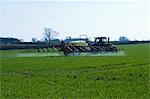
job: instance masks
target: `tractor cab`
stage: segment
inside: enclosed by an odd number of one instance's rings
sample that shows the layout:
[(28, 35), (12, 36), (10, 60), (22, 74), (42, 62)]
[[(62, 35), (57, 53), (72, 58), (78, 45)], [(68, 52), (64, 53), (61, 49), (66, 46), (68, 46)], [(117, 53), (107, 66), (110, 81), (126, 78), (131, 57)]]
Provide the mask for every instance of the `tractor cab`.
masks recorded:
[(102, 45), (104, 45), (109, 44), (109, 37), (108, 39), (105, 37), (96, 37), (94, 43), (95, 46)]

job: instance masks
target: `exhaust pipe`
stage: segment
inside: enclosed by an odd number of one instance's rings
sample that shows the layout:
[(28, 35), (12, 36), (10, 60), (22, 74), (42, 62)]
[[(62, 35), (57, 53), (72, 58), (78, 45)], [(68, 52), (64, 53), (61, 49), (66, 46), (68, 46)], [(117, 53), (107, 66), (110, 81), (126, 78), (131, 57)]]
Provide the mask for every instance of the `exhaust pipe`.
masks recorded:
[(108, 36), (108, 42), (109, 44), (109, 39), (110, 39)]

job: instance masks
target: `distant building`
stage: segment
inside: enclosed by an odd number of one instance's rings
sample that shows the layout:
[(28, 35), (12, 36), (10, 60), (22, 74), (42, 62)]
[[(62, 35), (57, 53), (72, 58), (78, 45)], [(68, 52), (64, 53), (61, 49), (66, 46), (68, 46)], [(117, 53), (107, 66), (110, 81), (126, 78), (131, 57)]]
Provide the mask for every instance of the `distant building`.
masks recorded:
[(21, 42), (19, 39), (13, 38), (0, 38), (0, 44), (17, 44)]
[(129, 39), (127, 37), (123, 36), (122, 35), (119, 39), (120, 44), (121, 43), (125, 43), (129, 41)]

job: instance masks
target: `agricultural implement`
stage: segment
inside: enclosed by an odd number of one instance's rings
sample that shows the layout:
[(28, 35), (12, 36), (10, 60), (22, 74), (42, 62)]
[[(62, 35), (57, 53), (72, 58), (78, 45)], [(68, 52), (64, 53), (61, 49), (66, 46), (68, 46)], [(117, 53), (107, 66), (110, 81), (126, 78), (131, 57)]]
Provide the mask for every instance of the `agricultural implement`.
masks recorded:
[[(85, 52), (94, 54), (101, 53), (114, 52), (118, 52), (118, 48), (116, 46), (109, 42), (109, 37), (108, 39), (105, 37), (96, 37), (94, 42), (89, 41), (88, 39), (82, 40), (78, 42), (73, 42), (73, 41), (68, 43), (62, 42), (63, 47), (62, 50), (64, 51), (64, 55), (66, 56), (71, 55), (80, 55), (80, 53)], [(85, 44), (84, 42), (85, 40)]]
[(89, 53), (93, 54), (102, 53), (114, 52), (118, 52), (118, 48), (114, 45), (111, 42), (110, 44), (109, 38), (103, 37), (96, 37), (94, 42), (90, 41), (86, 38), (86, 39), (81, 38), (78, 40), (74, 41), (72, 40), (68, 42), (62, 41), (60, 45), (54, 46), (47, 46), (37, 47), (36, 50), (37, 48), (39, 53), (40, 48), (44, 50), (44, 49), (48, 49), (46, 50), (51, 49), (53, 51), (63, 51), (65, 56), (75, 55), (76, 56), (80, 55), (80, 53)]

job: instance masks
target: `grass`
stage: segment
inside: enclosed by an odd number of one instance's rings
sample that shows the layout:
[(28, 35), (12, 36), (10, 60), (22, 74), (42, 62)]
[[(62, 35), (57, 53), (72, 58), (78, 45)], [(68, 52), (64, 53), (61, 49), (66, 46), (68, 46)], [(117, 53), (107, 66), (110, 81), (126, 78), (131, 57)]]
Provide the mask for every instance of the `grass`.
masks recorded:
[(72, 57), (63, 57), (65, 56), (57, 57), (12, 57), (21, 51), (20, 50), (0, 51), (1, 57), (1, 68), (0, 72), (1, 74), (0, 78), (1, 82), (1, 99), (10, 98), (14, 99), (19, 98), (38, 98), (42, 99), (49, 98), (104, 98), (137, 98), (148, 99), (150, 96), (150, 81), (149, 77), (150, 77), (149, 71), (150, 61), (150, 55), (149, 51), (150, 47), (150, 44), (136, 44), (134, 45), (120, 45), (119, 47), (124, 49), (126, 56), (108, 56), (102, 57), (98, 56), (78, 57), (80, 56)]

